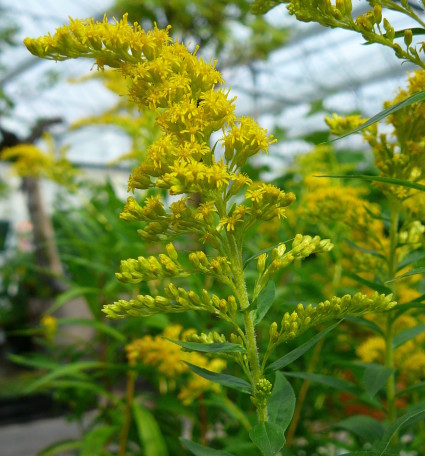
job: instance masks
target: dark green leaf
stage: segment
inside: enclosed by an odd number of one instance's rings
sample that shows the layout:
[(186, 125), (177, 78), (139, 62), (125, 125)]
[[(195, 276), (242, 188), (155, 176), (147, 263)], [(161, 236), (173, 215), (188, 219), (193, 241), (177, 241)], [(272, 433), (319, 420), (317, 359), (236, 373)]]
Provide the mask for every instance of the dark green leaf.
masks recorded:
[(304, 372), (285, 372), (284, 375), (288, 377), (292, 377), (299, 378), (322, 384), (331, 388), (344, 391), (351, 393), (355, 395), (359, 395), (360, 391), (357, 386), (350, 382), (337, 378), (321, 374), (308, 373)]
[(384, 434), (384, 428), (382, 424), (378, 421), (368, 416), (360, 415), (352, 416), (342, 421), (336, 425), (336, 427), (344, 429), (356, 435), (366, 442), (374, 443), (373, 442), (382, 438)]
[(339, 325), (342, 319), (314, 336), (306, 342), (282, 357), (275, 361), (266, 368), (266, 372), (270, 372), (282, 369), (300, 357), (316, 344), (320, 340)]
[(361, 277), (356, 274), (347, 272), (345, 272), (344, 275), (354, 280), (362, 285), (366, 286), (379, 293), (384, 294), (391, 294), (391, 291), (392, 292), (390, 288), (378, 283), (370, 281)]
[(425, 100), (425, 91), (421, 91), (423, 92), (418, 92), (408, 97), (404, 100), (391, 106), (375, 115), (358, 127), (349, 132), (334, 139), (327, 142), (332, 142), (341, 139), (350, 135), (358, 132), (379, 121), (396, 112), (401, 109), (418, 102)]
[(249, 435), (252, 441), (261, 451), (264, 456), (275, 456), (284, 445), (285, 443), (285, 439), (284, 432), (280, 426), (276, 424), (268, 422), (260, 423), (253, 427), (249, 433)]
[(380, 327), (374, 323), (364, 318), (360, 317), (356, 317), (350, 316), (351, 317), (346, 317), (345, 320), (350, 322), (364, 326), (378, 333), (384, 337), (384, 333)]
[(425, 191), (425, 185), (420, 184), (406, 180), (376, 176), (362, 175), (323, 175), (318, 177), (336, 178), (349, 179), (356, 179), (368, 181), (373, 181), (396, 185), (414, 189), (422, 191)]
[(275, 372), (275, 381), (271, 395), (268, 402), (268, 413), (270, 422), (276, 424), (285, 432), (292, 419), (295, 408), (296, 400), (295, 394), (291, 385), (281, 372)]
[(381, 440), (381, 441), (374, 445), (373, 449), (376, 453), (377, 456), (382, 456), (386, 455), (389, 448), (392, 440), (395, 435), (402, 429), (408, 426), (414, 425), (419, 421), (425, 419), (425, 403), (421, 403), (412, 410), (396, 420), (387, 430)]
[(422, 381), (422, 382), (415, 384), (396, 393), (396, 396), (403, 396), (408, 394), (419, 389), (425, 388), (425, 381)]
[(185, 362), (193, 372), (202, 377), (210, 381), (221, 384), (221, 385), (238, 390), (244, 393), (251, 394), (252, 392), (252, 388), (250, 384), (244, 380), (227, 374), (216, 373), (192, 364), (188, 362)]
[(394, 373), (394, 369), (391, 369), (382, 365), (376, 364), (369, 364), (365, 369), (363, 375), (363, 384), (367, 392), (373, 397), (383, 388), (387, 381), (390, 376)]
[(157, 422), (151, 413), (144, 407), (137, 402), (133, 402), (132, 409), (138, 433), (140, 443), (143, 449), (143, 455), (148, 456), (168, 456), (168, 452), (166, 444)]
[(425, 324), (421, 324), (419, 325), (402, 331), (395, 336), (393, 340), (393, 348), (395, 349), (412, 339), (425, 332)]
[(186, 439), (180, 437), (179, 439), (182, 444), (195, 456), (232, 456), (231, 454), (225, 451), (221, 450), (217, 450), (203, 446), (199, 444)]
[(255, 324), (260, 323), (271, 307), (275, 298), (276, 289), (275, 284), (271, 279), (266, 286), (259, 295), (257, 299), (257, 308), (255, 312)]
[(166, 339), (175, 344), (180, 346), (185, 349), (192, 351), (207, 353), (219, 353), (217, 352), (226, 353), (244, 353), (246, 352), (245, 348), (238, 344), (230, 343), (227, 342), (223, 343), (215, 343), (207, 344), (192, 342), (186, 342), (165, 338)]
[(82, 443), (82, 447), (79, 456), (92, 456), (96, 454), (103, 454), (102, 450), (107, 443), (113, 435), (119, 432), (118, 428), (114, 426), (102, 426), (94, 429), (85, 435)]
[(425, 267), (418, 267), (420, 268), (413, 269), (407, 272), (406, 273), (396, 277), (393, 279), (386, 282), (387, 283), (395, 282), (396, 281), (409, 276), (420, 274), (424, 274), (425, 272)]

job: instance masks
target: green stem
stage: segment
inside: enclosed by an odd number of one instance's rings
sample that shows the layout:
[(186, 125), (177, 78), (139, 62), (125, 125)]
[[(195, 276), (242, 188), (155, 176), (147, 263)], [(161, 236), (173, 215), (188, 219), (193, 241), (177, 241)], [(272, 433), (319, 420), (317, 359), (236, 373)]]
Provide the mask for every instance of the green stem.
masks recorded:
[[(399, 214), (397, 202), (396, 204), (391, 204), (392, 207), (391, 212), (390, 235), (390, 246), (388, 262), (388, 279), (391, 280), (395, 277), (396, 271), (396, 264), (397, 260), (396, 255), (398, 228)], [(394, 369), (394, 360), (393, 339), (394, 335), (393, 322), (393, 317), (391, 312), (389, 312), (386, 317), (385, 340), (386, 344), (385, 355), (385, 366), (391, 369)], [(395, 377), (394, 372), (389, 378), (387, 382), (387, 387), (386, 391), (387, 395), (388, 419), (390, 423), (394, 422), (396, 418), (395, 395)], [(395, 286), (393, 282), (391, 286), (393, 293), (395, 290)]]
[(123, 426), (121, 432), (119, 446), (118, 456), (125, 456), (128, 437), (131, 421), (131, 410), (134, 396), (135, 382), (136, 378), (136, 374), (133, 370), (129, 370), (127, 377), (126, 394), (125, 414)]
[[(248, 310), (250, 304), (245, 281), (241, 252), (237, 249), (237, 243), (235, 237), (231, 234), (228, 235), (230, 249), (229, 250), (229, 256), (236, 286), (237, 295), (243, 314), (246, 338), (246, 342), (247, 356), (252, 375), (251, 382), (255, 393), (255, 388), (261, 377), (261, 372), (257, 347), (254, 323), (254, 312)], [(268, 420), (267, 413), (267, 409), (265, 404), (257, 404), (257, 411), (259, 422), (265, 422)]]

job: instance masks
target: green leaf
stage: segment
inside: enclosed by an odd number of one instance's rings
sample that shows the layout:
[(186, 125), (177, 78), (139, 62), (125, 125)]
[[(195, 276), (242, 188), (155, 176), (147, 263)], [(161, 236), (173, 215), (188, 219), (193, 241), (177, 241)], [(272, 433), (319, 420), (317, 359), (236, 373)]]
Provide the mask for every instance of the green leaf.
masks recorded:
[(376, 256), (382, 259), (386, 260), (386, 257), (382, 254), (373, 250), (367, 249), (359, 246), (347, 239), (344, 239), (345, 242), (352, 247), (364, 253), (370, 254), (374, 256)]
[(393, 340), (393, 349), (395, 349), (412, 339), (425, 332), (425, 324), (421, 324), (419, 325), (402, 331), (395, 336)]
[(379, 293), (384, 294), (391, 294), (392, 290), (384, 285), (374, 282), (368, 280), (361, 277), (356, 274), (347, 272), (345, 272), (344, 275), (354, 280), (362, 285), (366, 286)]
[(166, 339), (175, 344), (178, 345), (187, 350), (206, 353), (245, 353), (246, 349), (239, 344), (229, 343), (228, 342), (222, 343), (213, 343), (207, 344), (192, 342), (186, 342), (165, 338)]
[(57, 320), (60, 326), (68, 326), (66, 325), (75, 326), (87, 326), (92, 327), (98, 331), (105, 334), (110, 336), (120, 342), (125, 343), (127, 339), (124, 335), (109, 325), (105, 323), (95, 320), (91, 319), (77, 318), (62, 318)]
[(140, 442), (143, 449), (143, 455), (148, 456), (168, 456), (168, 450), (165, 441), (158, 424), (153, 415), (144, 407), (137, 402), (133, 402), (132, 409), (137, 429)]
[(188, 362), (185, 362), (193, 372), (202, 377), (208, 380), (222, 385), (227, 387), (232, 388), (247, 394), (252, 394), (252, 388), (250, 384), (244, 380), (227, 374), (216, 373), (192, 364)]
[(402, 429), (408, 426), (414, 425), (419, 421), (425, 418), (425, 403), (421, 403), (412, 410), (411, 410), (401, 417), (396, 420), (387, 430), (381, 440), (381, 441), (374, 445), (373, 449), (376, 453), (377, 456), (382, 456), (386, 455), (389, 447), (394, 436)]
[(56, 442), (49, 446), (38, 453), (37, 452), (37, 456), (53, 456), (60, 455), (69, 454), (69, 450), (75, 450), (81, 448), (82, 444), (81, 440), (62, 440), (64, 441)]
[(88, 295), (90, 294), (99, 296), (100, 292), (98, 288), (90, 287), (74, 287), (62, 293), (56, 298), (53, 304), (45, 313), (46, 316), (52, 314), (60, 308), (65, 304), (76, 297)]
[(214, 450), (216, 449), (206, 447), (181, 437), (179, 439), (182, 444), (195, 456), (232, 456), (231, 453), (221, 450)]
[(334, 329), (340, 324), (342, 319), (314, 336), (306, 342), (282, 357), (272, 363), (266, 368), (266, 372), (270, 372), (282, 369), (300, 357), (305, 353), (311, 348), (325, 336)]
[(50, 372), (44, 376), (34, 382), (27, 387), (24, 391), (25, 395), (47, 385), (51, 380), (55, 380), (60, 377), (68, 376), (72, 376), (80, 374), (83, 374), (85, 370), (98, 368), (105, 367), (105, 363), (101, 362), (93, 361), (85, 361), (81, 362), (65, 365), (57, 366)]
[(368, 181), (373, 181), (396, 185), (414, 189), (422, 191), (425, 191), (425, 185), (420, 184), (406, 180), (376, 176), (364, 175), (322, 175), (317, 177), (337, 178), (348, 179), (356, 179)]
[(425, 381), (422, 381), (422, 382), (415, 384), (409, 387), (399, 391), (396, 394), (397, 397), (406, 395), (410, 393), (419, 389), (425, 388)]
[(272, 305), (275, 298), (276, 291), (276, 287), (274, 281), (270, 280), (266, 286), (262, 291), (257, 298), (257, 308), (255, 312), (255, 325), (259, 324), (270, 309)]
[(378, 364), (370, 364), (365, 367), (362, 381), (365, 388), (372, 398), (383, 388), (387, 381), (390, 376), (394, 373), (394, 369), (389, 368)]
[(418, 267), (420, 268), (413, 269), (407, 272), (406, 273), (396, 277), (393, 279), (386, 282), (387, 283), (389, 283), (394, 282), (406, 277), (419, 274), (424, 274), (425, 272), (425, 267)]
[(253, 427), (249, 433), (249, 435), (252, 441), (261, 451), (264, 456), (275, 456), (284, 445), (285, 443), (285, 438), (283, 429), (279, 425), (272, 423), (266, 422), (264, 423), (260, 423)]
[(383, 336), (384, 336), (384, 333), (380, 327), (374, 323), (366, 319), (361, 317), (356, 317), (350, 316), (345, 318), (346, 321), (356, 324), (364, 326), (374, 331)]
[(396, 112), (401, 109), (418, 102), (425, 100), (425, 91), (421, 91), (423, 92), (418, 92), (408, 97), (404, 100), (391, 106), (375, 115), (358, 127), (349, 132), (334, 139), (327, 142), (333, 142), (358, 132), (379, 121)]
[[(393, 39), (402, 38), (404, 38), (404, 34), (406, 30), (410, 30), (411, 31), (413, 36), (421, 35), (425, 35), (425, 29), (417, 27), (412, 27), (414, 28), (404, 29), (398, 30), (394, 32), (394, 36)], [(375, 43), (370, 42), (366, 42), (362, 44), (365, 45), (370, 45)], [(383, 37), (387, 38), (387, 34), (386, 33), (382, 35)]]
[(268, 402), (267, 408), (270, 422), (276, 424), (285, 432), (291, 421), (295, 410), (296, 400), (295, 394), (291, 385), (281, 372), (275, 372), (275, 383)]
[(92, 456), (96, 454), (103, 454), (102, 450), (107, 443), (113, 435), (119, 432), (119, 428), (112, 426), (102, 426), (94, 429), (85, 435), (82, 443), (82, 447), (79, 456)]
[(412, 252), (404, 257), (403, 261), (398, 264), (397, 270), (400, 270), (413, 263), (417, 262), (421, 260), (425, 260), (425, 252), (422, 250), (418, 250), (413, 252)]
[(382, 424), (378, 421), (368, 416), (360, 415), (352, 416), (338, 423), (336, 427), (344, 429), (356, 435), (366, 442), (374, 443), (373, 442), (382, 438), (384, 434), (384, 428)]
[(348, 381), (333, 377), (321, 374), (317, 374), (304, 372), (285, 372), (285, 376), (290, 377), (300, 378), (305, 380), (309, 380), (329, 387), (335, 389), (345, 391), (353, 394), (359, 396), (360, 391), (356, 385)]

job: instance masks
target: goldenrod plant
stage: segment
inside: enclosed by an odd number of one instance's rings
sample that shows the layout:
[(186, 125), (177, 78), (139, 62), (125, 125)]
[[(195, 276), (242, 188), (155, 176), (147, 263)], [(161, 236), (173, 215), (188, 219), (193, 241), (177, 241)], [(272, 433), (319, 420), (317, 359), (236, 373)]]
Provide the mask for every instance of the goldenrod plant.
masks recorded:
[[(244, 255), (246, 234), (263, 223), (285, 218), (286, 209), (296, 197), (271, 184), (253, 180), (243, 172), (243, 167), (251, 157), (268, 150), (274, 139), (251, 118), (234, 116), (235, 98), (222, 86), (224, 82), (213, 61), (206, 62), (180, 42), (171, 40), (168, 29), (155, 29), (146, 32), (136, 23), (130, 26), (126, 15), (119, 21), (71, 20), (70, 25), (59, 28), (55, 34), (35, 39), (27, 38), (24, 43), (34, 55), (55, 61), (82, 57), (94, 59), (100, 69), (111, 66), (129, 81), (129, 97), (142, 108), (154, 111), (162, 135), (147, 150), (145, 159), (133, 172), (129, 180), (129, 190), (157, 190), (142, 202), (130, 196), (120, 218), (138, 224), (140, 237), (151, 245), (165, 245), (164, 253), (123, 260), (117, 278), (123, 282), (137, 285), (142, 282), (161, 281), (163, 292), (152, 294), (138, 294), (132, 299), (122, 299), (102, 307), (108, 318), (146, 317), (161, 313), (206, 312), (227, 323), (225, 335), (213, 333), (187, 335), (186, 340), (173, 340), (185, 350), (205, 353), (208, 357), (225, 359), (238, 365), (242, 375), (238, 377), (217, 372), (186, 361), (194, 373), (206, 379), (249, 395), (258, 416), (249, 433), (252, 441), (264, 455), (277, 455), (285, 443), (285, 431), (293, 414), (293, 401), (286, 402), (293, 393), (286, 379), (279, 371), (298, 358), (322, 336), (317, 336), (285, 356), (268, 362), (276, 348), (314, 327), (352, 316), (388, 311), (396, 305), (391, 294), (353, 295), (335, 296), (314, 305), (297, 305), (293, 311), (281, 314), (278, 321), (269, 321), (266, 343), (258, 336), (256, 329), (273, 305), (273, 276), (294, 262), (299, 263), (312, 255), (327, 254), (333, 247), (331, 240), (300, 233), (248, 259)], [(190, 289), (184, 287), (185, 279), (194, 274), (200, 274), (221, 284), (216, 294), (206, 288)], [(179, 252), (179, 241), (187, 236), (197, 239), (201, 246), (190, 252)], [(246, 275), (256, 261), (256, 277), (253, 283), (247, 282)], [(185, 440), (186, 446), (196, 454), (205, 454), (197, 444)]]

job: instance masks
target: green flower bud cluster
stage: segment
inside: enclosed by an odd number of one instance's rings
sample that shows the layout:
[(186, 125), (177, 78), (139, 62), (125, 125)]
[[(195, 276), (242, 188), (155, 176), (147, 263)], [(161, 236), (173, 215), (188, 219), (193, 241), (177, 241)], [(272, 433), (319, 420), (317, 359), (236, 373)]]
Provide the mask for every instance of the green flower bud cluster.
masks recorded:
[(168, 277), (186, 277), (190, 274), (184, 271), (181, 265), (178, 261), (178, 256), (174, 247), (170, 242), (166, 248), (168, 255), (164, 254), (160, 254), (158, 257), (152, 256), (146, 258), (141, 256), (136, 259), (121, 260), (120, 271), (116, 276), (121, 282), (135, 284), (144, 281)]
[(189, 259), (195, 268), (200, 272), (214, 276), (223, 282), (229, 284), (231, 283), (232, 272), (231, 272), (229, 260), (225, 257), (219, 256), (213, 259), (209, 260), (203, 251), (198, 251), (189, 253)]
[(235, 296), (230, 296), (226, 299), (220, 298), (214, 294), (210, 296), (205, 289), (199, 295), (192, 290), (187, 291), (183, 288), (177, 287), (171, 282), (164, 290), (165, 296), (157, 296), (154, 298), (148, 295), (140, 295), (135, 299), (128, 301), (122, 299), (112, 304), (105, 305), (102, 310), (108, 318), (115, 319), (124, 318), (125, 316), (138, 317), (145, 317), (161, 313), (176, 313), (185, 312), (188, 310), (201, 310), (212, 313), (229, 322), (233, 322), (236, 318), (237, 306)]
[[(354, 31), (360, 33), (367, 42), (381, 44), (392, 48), (398, 58), (409, 60), (425, 69), (425, 63), (420, 57), (416, 48), (411, 46), (413, 37), (412, 31), (408, 29), (404, 33), (405, 50), (395, 41), (396, 35), (395, 30), (387, 19), (383, 17), (383, 7), (398, 12), (416, 20), (422, 25), (420, 21), (415, 18), (415, 14), (407, 1), (400, 4), (391, 0), (369, 1), (372, 8), (354, 19), (352, 13), (352, 0), (335, 0), (335, 5), (329, 0), (255, 0), (252, 10), (257, 14), (263, 14), (278, 4), (285, 3), (290, 14), (295, 15), (298, 20), (305, 22), (316, 22), (327, 27), (336, 27)], [(420, 50), (425, 51), (423, 45)]]
[(293, 339), (311, 327), (319, 325), (333, 319), (340, 319), (349, 316), (360, 316), (367, 313), (382, 312), (389, 310), (396, 305), (392, 294), (386, 295), (376, 293), (369, 297), (358, 292), (355, 296), (346, 295), (340, 298), (335, 297), (320, 303), (314, 307), (311, 304), (306, 307), (299, 303), (296, 308), (292, 313), (286, 312), (282, 319), (279, 333), (275, 324), (270, 329), (270, 336), (274, 341), (275, 345)]
[(206, 344), (219, 343), (223, 343), (227, 341), (226, 336), (215, 331), (213, 332), (197, 334), (189, 334), (186, 339), (186, 341), (187, 341)]
[(266, 267), (266, 263), (268, 256), (266, 253), (260, 255), (257, 260), (257, 270), (259, 274), (254, 290), (253, 296), (253, 300), (255, 300), (261, 291), (267, 284), (273, 274), (287, 266), (295, 260), (302, 260), (315, 253), (329, 252), (333, 247), (333, 245), (329, 239), (322, 239), (318, 236), (313, 237), (306, 235), (297, 234), (294, 239), (292, 245), (292, 249), (288, 252), (286, 252), (286, 245), (282, 243), (277, 247), (272, 250), (272, 260), (268, 267)]
[(236, 315), (236, 299), (231, 295), (227, 300), (219, 297), (214, 294), (210, 296), (204, 288), (200, 294), (195, 293), (193, 290), (187, 291), (183, 288), (177, 287), (171, 282), (164, 290), (165, 297), (161, 296), (138, 295), (137, 298), (129, 301), (121, 300), (104, 306), (102, 310), (109, 319), (120, 319), (127, 316), (140, 317), (144, 317), (154, 315), (160, 313), (180, 313), (189, 310), (199, 310), (206, 311), (219, 316), (223, 319), (229, 321), (233, 321)]
[(272, 383), (265, 378), (261, 378), (255, 385), (254, 394), (251, 398), (252, 403), (257, 407), (265, 407), (269, 398), (271, 394), (272, 388)]

